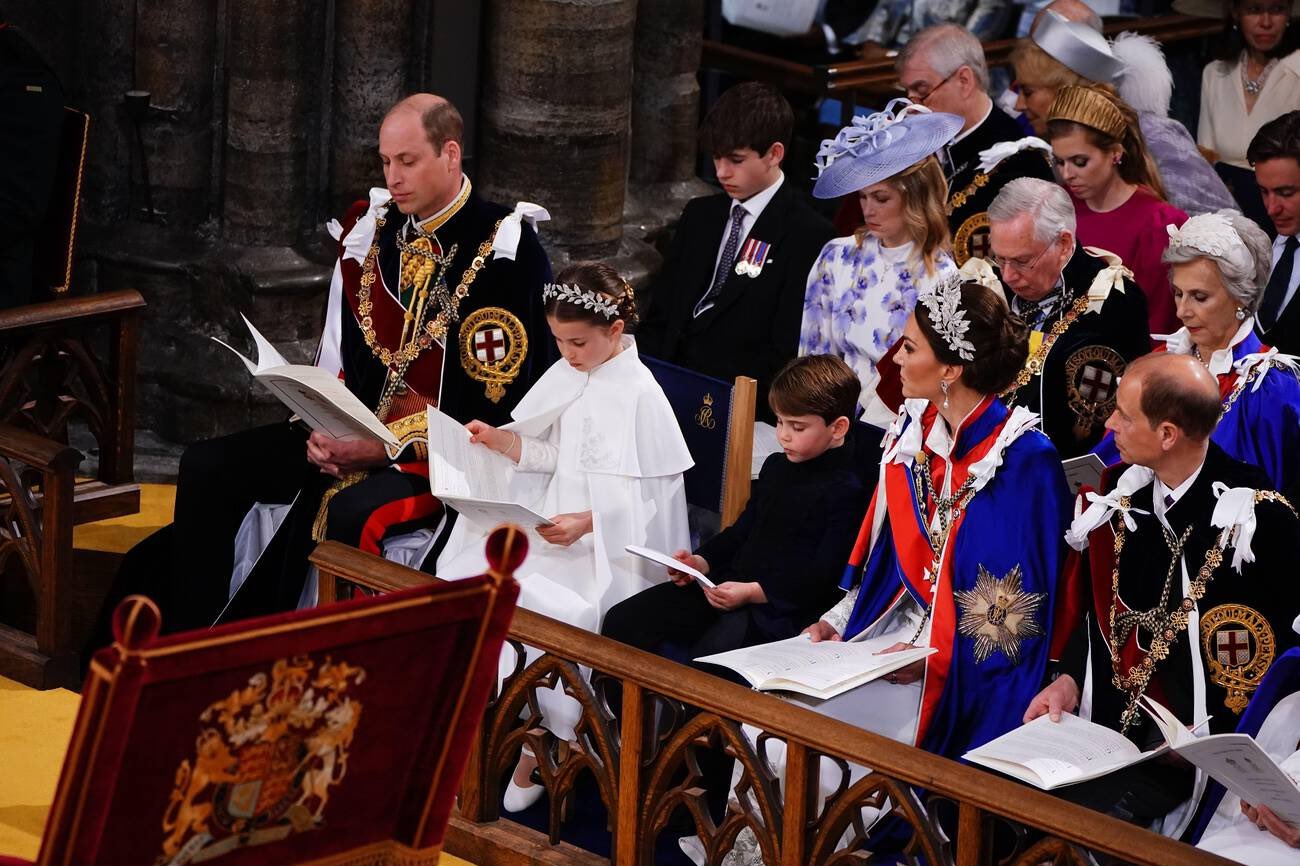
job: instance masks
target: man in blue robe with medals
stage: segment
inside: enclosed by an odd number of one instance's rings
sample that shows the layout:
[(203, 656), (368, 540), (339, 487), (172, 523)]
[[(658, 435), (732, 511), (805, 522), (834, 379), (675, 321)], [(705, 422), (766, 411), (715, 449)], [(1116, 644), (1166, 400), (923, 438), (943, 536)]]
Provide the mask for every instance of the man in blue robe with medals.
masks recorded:
[[(1101, 493), (1081, 493), (1085, 508), (1073, 522), (1066, 541), (1084, 550), (1087, 622), (1057, 624), (1073, 633), (1065, 648), (1058, 677), (1029, 704), (1024, 720), (1079, 710), (1094, 722), (1121, 732), (1143, 749), (1163, 744), (1163, 737), (1138, 706), (1142, 695), (1154, 698), (1190, 727), (1207, 724), (1212, 733), (1231, 732), (1273, 660), (1296, 642), (1291, 624), (1300, 606), (1300, 585), (1288, 578), (1300, 556), (1300, 522), (1291, 503), (1271, 489), (1263, 471), (1228, 457), (1209, 437), (1222, 411), (1216, 379), (1192, 356), (1158, 352), (1133, 363), (1119, 386), (1116, 410), (1107, 424), (1125, 463), (1107, 471)], [(1139, 824), (1161, 821), (1166, 835), (1181, 836), (1207, 783), (1189, 764), (1156, 758), (1057, 792), (1060, 796)]]
[[(378, 142), (386, 183), (328, 227), (339, 247), (316, 365), (335, 374), (392, 432), (400, 444), (392, 449), (377, 440), (343, 441), (284, 422), (194, 444), (181, 459), (174, 524), (141, 544), (125, 560), (115, 593), (144, 589), (159, 601), (170, 629), (198, 626), (290, 609), (313, 600), (305, 587), (308, 554), (316, 542), (329, 537), (380, 554), (384, 539), (418, 528), (438, 527), (443, 507), (430, 493), (427, 464), (426, 408), (433, 405), (460, 422), (505, 423), (513, 406), (547, 368), (551, 354), (541, 289), (552, 272), (532, 226), (547, 213), (523, 202), (513, 210), (479, 199), (461, 168), (462, 118), (449, 101), (431, 94), (415, 94), (394, 105), (382, 123)], [(272, 530), (256, 532), (250, 507), (275, 504)]]

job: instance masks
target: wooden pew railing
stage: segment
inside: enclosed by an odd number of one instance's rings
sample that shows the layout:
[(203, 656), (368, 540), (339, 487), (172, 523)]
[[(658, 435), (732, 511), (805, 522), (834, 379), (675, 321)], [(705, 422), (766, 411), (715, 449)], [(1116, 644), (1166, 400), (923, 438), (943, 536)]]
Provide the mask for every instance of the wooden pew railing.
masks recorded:
[[(1227, 866), (1229, 861), (984, 772), (896, 742), (524, 610), (517, 610), (509, 635), (520, 658), (489, 705), (464, 777), (447, 851), (481, 864), (653, 864), (656, 838), (665, 831), (675, 810), (687, 810), (713, 864), (719, 862), (744, 827), (752, 830), (767, 864), (789, 866), (834, 866), (865, 861), (863, 807), (889, 809), (910, 827), (909, 854), (928, 863), (970, 865), (1088, 864), (1087, 850), (1143, 866)], [(432, 578), (335, 543), (324, 543), (313, 553), (326, 597), (333, 597), (335, 581), (381, 590), (397, 589)], [(550, 795), (549, 838), (498, 816), (503, 786), (525, 743), (539, 756), (539, 773)], [(582, 774), (591, 775), (607, 810), (613, 855), (610, 862), (559, 841), (565, 806)], [(697, 758), (705, 751), (721, 749), (741, 766), (739, 789), (744, 795), (717, 826), (709, 816)], [(538, 723), (537, 693), (558, 684), (581, 704), (577, 749), (564, 749)], [(759, 744), (773, 738), (787, 744), (785, 784), (741, 729), (744, 724), (760, 730)], [(818, 805), (819, 763), (825, 759), (837, 767), (842, 781), (822, 806)], [(1014, 853), (994, 852), (994, 832), (1015, 840)], [(848, 764), (875, 768), (850, 785)], [(525, 666), (522, 660), (525, 643), (545, 653)], [(956, 815), (940, 828), (938, 810)], [(590, 684), (579, 668), (592, 670)]]
[[(845, 99), (850, 118), (854, 99), (870, 100), (899, 95), (894, 58), (853, 59), (818, 65), (800, 63), (718, 42), (705, 40), (702, 66), (746, 78), (767, 81), (786, 90)], [(1108, 39), (1128, 30), (1150, 36), (1164, 46), (1223, 33), (1223, 23), (1218, 20), (1180, 15), (1166, 15), (1143, 19), (1125, 19), (1106, 24), (1104, 30)], [(1004, 39), (985, 43), (986, 60), (991, 68), (1007, 65), (1017, 39)]]

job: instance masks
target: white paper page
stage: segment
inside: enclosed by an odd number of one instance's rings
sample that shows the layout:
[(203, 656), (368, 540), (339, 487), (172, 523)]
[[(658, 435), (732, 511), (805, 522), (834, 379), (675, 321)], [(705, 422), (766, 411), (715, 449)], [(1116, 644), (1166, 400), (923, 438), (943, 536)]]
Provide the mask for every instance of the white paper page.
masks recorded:
[(440, 495), (439, 499), (479, 527), (489, 531), (505, 523), (511, 523), (521, 525), (527, 528), (553, 525), (549, 519), (522, 505), (506, 501), (492, 501), (470, 497), (463, 497), (448, 495)]
[(320, 368), (297, 365), (279, 369), (284, 372), (263, 372), (256, 377), (289, 408), (313, 429), (340, 440), (375, 439), (395, 447), (399, 441), (358, 398), (334, 375)]
[(247, 357), (227, 343), (215, 337), (208, 337), (213, 341), (224, 347), (237, 356), (248, 370), (251, 373), (255, 375), (258, 371), (257, 365)]
[(466, 497), (495, 502), (509, 502), (508, 477), (508, 464), (505, 458), (485, 447), (470, 442), (470, 433), (463, 425), (431, 406), (427, 411), (431, 490), (435, 496), (444, 499), (448, 496)]
[(1100, 489), (1102, 473), (1107, 466), (1098, 455), (1089, 453), (1062, 461), (1062, 466), (1072, 493), (1077, 493), (1080, 487), (1085, 484), (1095, 489)]
[(701, 584), (709, 588), (713, 588), (717, 585), (700, 571), (677, 560), (667, 554), (648, 548), (635, 545), (626, 545), (625, 550), (630, 553), (656, 563), (688, 574)]
[(893, 635), (858, 642), (826, 641), (814, 643), (804, 634), (792, 638), (703, 657), (695, 660), (732, 667), (758, 686), (778, 679), (800, 683), (820, 691), (828, 690), (848, 680), (868, 681), (870, 672), (893, 666), (906, 659), (916, 660), (930, 654), (935, 650), (928, 648), (881, 655), (876, 654), (896, 642)]
[(241, 318), (247, 327), (254, 340), (257, 356), (257, 364), (254, 372), (258, 373), (281, 366), (289, 366), (289, 363), (270, 342), (266, 340), (247, 318), (241, 314)]
[(1291, 779), (1248, 734), (1222, 734), (1201, 739), (1179, 746), (1177, 752), (1213, 777), (1248, 803), (1267, 805), (1285, 821), (1292, 824), (1300, 824), (1300, 791)]
[(1038, 786), (1047, 789), (1095, 777), (1136, 762), (1154, 753), (1143, 753), (1130, 741), (1117, 732), (1067, 713), (1062, 715), (1060, 722), (1052, 722), (1048, 715), (1044, 715), (964, 755), (964, 759), (1007, 772), (1006, 763), (1028, 768), (1042, 781)]

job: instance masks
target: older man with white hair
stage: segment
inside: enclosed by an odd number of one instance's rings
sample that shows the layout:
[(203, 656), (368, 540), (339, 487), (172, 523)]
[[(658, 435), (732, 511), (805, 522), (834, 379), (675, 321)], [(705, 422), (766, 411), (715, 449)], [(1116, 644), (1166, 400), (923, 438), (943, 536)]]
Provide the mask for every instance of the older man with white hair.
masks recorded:
[(1038, 139), (1024, 139), (1021, 127), (988, 96), (989, 74), (981, 41), (967, 29), (955, 24), (938, 24), (919, 31), (901, 51), (896, 65), (901, 86), (911, 100), (937, 112), (946, 112), (963, 117), (963, 127), (939, 155), (949, 186), (949, 224), (954, 237), (954, 256), (959, 265), (972, 256), (987, 256), (987, 209), (989, 203), (1006, 182), (1021, 176), (1053, 180), (1050, 148)]
[[(1104, 433), (1104, 423), (1114, 408), (1118, 381), (1128, 362), (1150, 351), (1145, 298), (1117, 257), (1107, 252), (1078, 245), (1075, 214), (1068, 194), (1060, 186), (1040, 179), (1020, 178), (1006, 184), (989, 206), (991, 264), (996, 267), (1009, 304), (1031, 329), (1030, 355), (1022, 372), (1002, 397), (1008, 404), (1025, 406), (1041, 415), (1042, 428), (1064, 458), (1079, 455), (1094, 447)], [(975, 265), (991, 286), (996, 284), (991, 269)]]

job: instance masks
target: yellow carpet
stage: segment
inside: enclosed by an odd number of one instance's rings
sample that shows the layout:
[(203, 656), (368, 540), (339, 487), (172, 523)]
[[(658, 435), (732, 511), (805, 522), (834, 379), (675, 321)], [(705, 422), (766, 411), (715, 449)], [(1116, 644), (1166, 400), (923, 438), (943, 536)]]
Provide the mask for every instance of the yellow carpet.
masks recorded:
[[(80, 698), (77, 694), (64, 690), (36, 691), (0, 676), (0, 854), (34, 860), (38, 853), (41, 837), (74, 724)], [(441, 866), (474, 866), (468, 862), (444, 853), (440, 861)]]
[(0, 781), (0, 853), (34, 860), (38, 852), (41, 837), (77, 712), (79, 695), (65, 690), (35, 691), (0, 676)]
[(160, 484), (141, 484), (141, 508), (139, 514), (82, 525), (74, 528), (74, 547), (85, 550), (94, 550), (112, 553), (125, 553), (136, 543), (172, 521), (176, 486)]
[(172, 509), (175, 505), (175, 484), (141, 484), (140, 489), (140, 510), (138, 514), (91, 523), (73, 529), (73, 546), (83, 550), (102, 550), (106, 553), (124, 553), (155, 530), (172, 522)]

